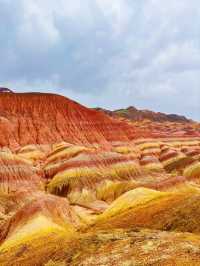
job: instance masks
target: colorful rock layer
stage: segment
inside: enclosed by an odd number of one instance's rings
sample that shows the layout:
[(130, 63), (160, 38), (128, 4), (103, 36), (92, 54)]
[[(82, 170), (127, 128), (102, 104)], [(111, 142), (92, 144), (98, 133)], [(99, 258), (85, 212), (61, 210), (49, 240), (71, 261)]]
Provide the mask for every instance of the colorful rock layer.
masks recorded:
[[(93, 111), (60, 96), (49, 95), (4, 93), (0, 94), (0, 141), (1, 145), (0, 152), (0, 265), (32, 266), (49, 265), (195, 265), (200, 265), (200, 163), (200, 148), (199, 125), (193, 122), (176, 124), (165, 122), (153, 131), (145, 126), (148, 121), (134, 122), (120, 121), (108, 117), (104, 114)], [(11, 109), (10, 100), (15, 102)], [(157, 122), (152, 122), (151, 126), (155, 126)], [(191, 127), (194, 131), (186, 131)]]

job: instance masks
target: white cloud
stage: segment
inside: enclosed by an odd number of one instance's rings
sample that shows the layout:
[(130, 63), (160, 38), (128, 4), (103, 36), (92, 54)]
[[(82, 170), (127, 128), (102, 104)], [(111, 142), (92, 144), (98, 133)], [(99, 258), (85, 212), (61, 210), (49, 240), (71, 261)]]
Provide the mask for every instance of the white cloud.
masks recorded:
[(125, 31), (134, 13), (134, 3), (130, 6), (127, 0), (114, 0), (116, 1), (110, 0), (96, 0), (97, 7), (99, 8), (107, 20), (108, 20), (112, 27), (114, 35), (119, 35)]
[(157, 57), (154, 62), (154, 64), (156, 64), (172, 71), (179, 71), (195, 69), (200, 67), (200, 52), (199, 48), (197, 44), (193, 42), (178, 42), (180, 43), (175, 43), (169, 45), (171, 46), (167, 47), (167, 49), (162, 51)]
[[(76, 0), (72, 1), (68, 0), (20, 0), (12, 1), (0, 0), (1, 5), (0, 16), (0, 35), (2, 39), (0, 43), (0, 55), (4, 62), (0, 67), (0, 81), (19, 91), (28, 88), (30, 90), (55, 90), (87, 105), (94, 106), (100, 105), (107, 108), (118, 108), (130, 105), (134, 105), (144, 108), (150, 108), (160, 111), (183, 113), (195, 118), (200, 116), (198, 108), (200, 97), (200, 49), (199, 28), (200, 6), (198, 0), (171, 0), (167, 1), (157, 0)], [(11, 12), (14, 4), (15, 13)]]

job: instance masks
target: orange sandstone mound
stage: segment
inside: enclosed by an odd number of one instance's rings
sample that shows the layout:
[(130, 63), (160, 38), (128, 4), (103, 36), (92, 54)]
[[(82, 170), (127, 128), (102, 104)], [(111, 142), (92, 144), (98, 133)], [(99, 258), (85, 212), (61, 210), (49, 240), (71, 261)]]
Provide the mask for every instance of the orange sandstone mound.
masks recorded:
[(181, 265), (200, 265), (200, 221), (200, 124), (183, 118), (170, 117), (170, 121), (162, 115), (163, 119), (156, 120), (156, 115), (150, 120), (140, 118), (139, 121), (129, 119), (125, 116), (115, 116), (85, 107), (63, 96), (37, 93), (14, 93), (3, 89), (0, 93), (0, 266), (81, 265)]
[(93, 143), (104, 144), (108, 141), (120, 140), (124, 141), (129, 139), (127, 135), (129, 127), (125, 124), (114, 120), (102, 113), (87, 108), (69, 99), (59, 95), (36, 93), (0, 93), (0, 137), (1, 135), (0, 145), (14, 147), (23, 146), (29, 144), (42, 144), (58, 142), (64, 140), (71, 143), (82, 144), (89, 144)]

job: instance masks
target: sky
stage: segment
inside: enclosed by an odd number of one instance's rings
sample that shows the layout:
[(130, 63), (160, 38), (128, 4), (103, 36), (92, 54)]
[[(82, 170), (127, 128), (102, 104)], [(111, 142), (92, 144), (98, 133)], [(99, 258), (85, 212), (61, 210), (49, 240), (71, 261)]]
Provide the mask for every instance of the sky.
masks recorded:
[(110, 110), (127, 107), (132, 105), (142, 109), (149, 109), (169, 113), (181, 114), (196, 120), (200, 120), (200, 1), (198, 0), (82, 0), (0, 0), (0, 86), (8, 87), (16, 92), (31, 91), (52, 92), (61, 94), (73, 99), (89, 107), (101, 106)]

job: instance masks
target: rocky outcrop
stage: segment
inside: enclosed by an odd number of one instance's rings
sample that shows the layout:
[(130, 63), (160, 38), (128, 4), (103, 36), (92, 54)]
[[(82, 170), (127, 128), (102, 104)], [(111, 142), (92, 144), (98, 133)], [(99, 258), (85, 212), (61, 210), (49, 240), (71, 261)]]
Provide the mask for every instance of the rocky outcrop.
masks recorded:
[(5, 87), (0, 87), (0, 93), (6, 93), (4, 92), (8, 93), (12, 93), (14, 92), (10, 89)]
[(104, 112), (109, 115), (112, 116), (117, 116), (129, 119), (135, 121), (141, 121), (146, 119), (151, 121), (158, 122), (173, 122), (188, 123), (192, 121), (184, 116), (173, 114), (167, 114), (159, 112), (155, 112), (148, 110), (140, 110), (132, 106), (131, 106), (125, 109), (120, 109), (112, 111), (100, 108), (96, 108), (96, 110)]

